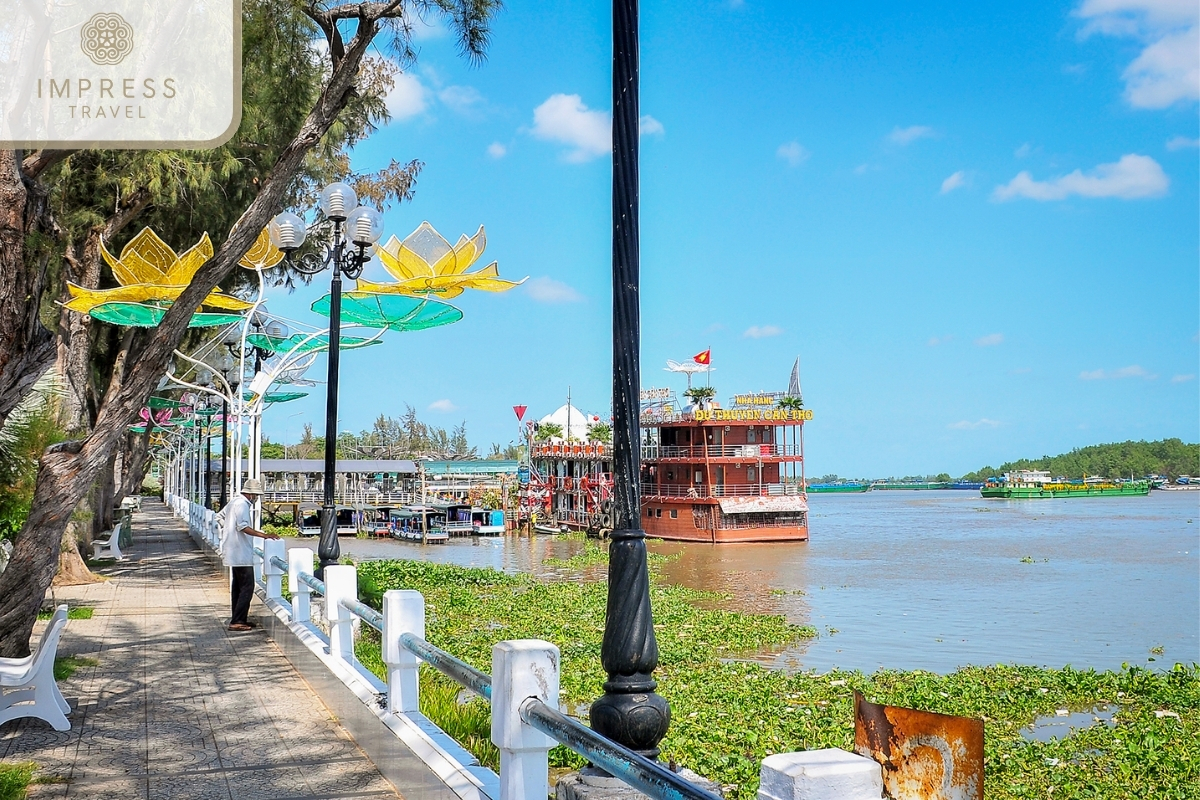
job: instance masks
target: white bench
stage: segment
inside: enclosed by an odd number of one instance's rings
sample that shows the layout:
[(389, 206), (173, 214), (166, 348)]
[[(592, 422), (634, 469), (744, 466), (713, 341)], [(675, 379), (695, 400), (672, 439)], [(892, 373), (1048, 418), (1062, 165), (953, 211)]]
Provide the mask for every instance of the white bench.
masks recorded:
[(68, 609), (65, 604), (57, 607), (33, 654), (24, 658), (0, 658), (0, 724), (19, 718), (32, 717), (44, 720), (59, 732), (69, 730), (71, 726), (66, 716), (70, 708), (54, 680), (53, 669), (58, 644), (67, 622)]
[(136, 511), (141, 511), (140, 496), (136, 495), (125, 496), (119, 506), (123, 509), (130, 509)]
[(93, 540), (93, 559), (111, 558), (120, 561), (125, 560), (119, 546), (120, 527), (118, 527), (106, 532), (107, 538)]

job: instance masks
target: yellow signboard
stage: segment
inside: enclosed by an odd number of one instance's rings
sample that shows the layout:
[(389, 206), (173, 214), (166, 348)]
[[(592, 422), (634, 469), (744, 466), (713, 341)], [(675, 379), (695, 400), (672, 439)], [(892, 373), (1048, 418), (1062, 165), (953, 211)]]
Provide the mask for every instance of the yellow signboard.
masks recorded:
[(693, 413), (696, 421), (806, 421), (813, 419), (813, 411), (809, 409), (719, 409), (697, 410)]
[(770, 395), (734, 395), (734, 405), (765, 406), (775, 406), (777, 398)]

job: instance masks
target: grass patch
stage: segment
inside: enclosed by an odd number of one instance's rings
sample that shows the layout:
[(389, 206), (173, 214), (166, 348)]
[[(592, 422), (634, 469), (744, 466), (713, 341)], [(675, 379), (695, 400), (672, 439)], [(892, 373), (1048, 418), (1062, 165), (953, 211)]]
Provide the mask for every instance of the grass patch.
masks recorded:
[(0, 800), (25, 800), (27, 788), (31, 781), (36, 765), (30, 762), (13, 764), (0, 764)]
[(267, 523), (263, 525), (263, 532), (277, 535), (281, 537), (294, 538), (299, 536), (299, 529), (296, 525), (286, 524), (279, 525)]
[[(94, 609), (90, 607), (79, 606), (68, 608), (68, 620), (83, 619), (91, 619), (94, 613)], [(53, 609), (38, 611), (37, 620), (49, 620), (53, 615)]]
[[(728, 797), (749, 800), (755, 797), (761, 758), (774, 753), (828, 747), (853, 748), (853, 690), (860, 690), (872, 701), (985, 719), (988, 800), (1099, 798), (1118, 800), (1200, 800), (1200, 665), (1178, 665), (1166, 672), (1127, 667), (1117, 672), (1011, 666), (968, 667), (944, 676), (922, 671), (841, 672), (788, 674), (736, 659), (739, 655), (776, 648), (817, 634), (814, 629), (790, 625), (782, 617), (701, 608), (724, 596), (665, 584), (652, 574), (651, 592), (660, 651), (659, 692), (671, 702), (673, 717), (662, 755), (732, 788)], [(428, 640), (485, 671), (490, 671), (492, 645), (504, 639), (541, 638), (555, 643), (562, 652), (561, 703), (569, 713), (586, 714), (586, 706), (601, 694), (604, 677), (599, 658), (607, 587), (598, 581), (538, 581), (528, 576), (412, 561), (371, 561), (358, 564), (359, 573), (377, 592), (397, 588), (419, 589), (426, 597)], [(477, 699), (461, 702), (458, 687), (422, 668), (422, 711), (486, 764), (494, 765), (488, 705)], [(1115, 728), (1099, 725), (1050, 742), (1027, 742), (1020, 732), (1037, 717), (1064, 708), (1087, 709), (1097, 704), (1119, 705)], [(362, 662), (382, 677), (378, 636), (369, 631), (357, 645)], [(560, 746), (550, 754), (553, 766), (581, 766), (582, 760)], [(596, 557), (586, 552), (571, 566), (586, 567)]]
[(69, 679), (77, 669), (87, 666), (96, 666), (99, 662), (93, 658), (74, 656), (55, 657), (54, 666), (54, 677), (56, 681), (60, 681)]

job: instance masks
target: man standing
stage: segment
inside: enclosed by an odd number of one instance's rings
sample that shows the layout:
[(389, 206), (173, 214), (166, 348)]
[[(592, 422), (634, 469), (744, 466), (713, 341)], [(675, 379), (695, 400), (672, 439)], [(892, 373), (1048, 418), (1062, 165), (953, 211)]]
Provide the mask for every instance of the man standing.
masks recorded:
[(232, 569), (231, 596), (232, 614), (229, 626), (229, 631), (249, 631), (253, 627), (248, 620), (248, 613), (252, 597), (254, 580), (253, 562), (254, 554), (250, 536), (265, 539), (279, 539), (278, 535), (257, 530), (251, 526), (253, 504), (261, 493), (261, 482), (252, 478), (244, 481), (241, 493), (232, 500), (222, 512), (221, 552), (223, 563)]

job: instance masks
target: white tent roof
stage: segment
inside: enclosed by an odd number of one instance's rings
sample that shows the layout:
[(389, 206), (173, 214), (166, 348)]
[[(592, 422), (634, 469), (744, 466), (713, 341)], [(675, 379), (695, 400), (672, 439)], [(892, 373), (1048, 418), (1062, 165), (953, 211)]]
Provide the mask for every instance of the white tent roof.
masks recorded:
[(540, 423), (554, 423), (560, 426), (564, 432), (564, 437), (572, 437), (581, 441), (587, 441), (587, 432), (589, 426), (600, 421), (599, 417), (582, 411), (570, 405), (564, 405), (555, 411), (539, 420)]

